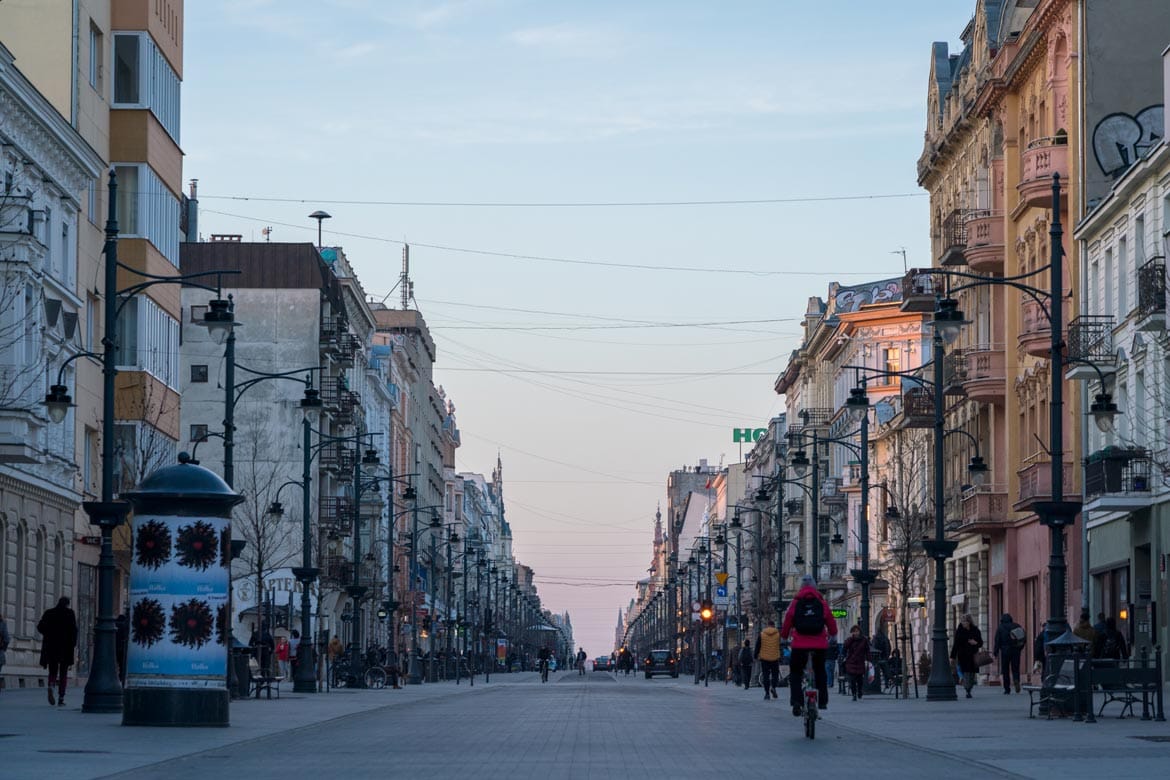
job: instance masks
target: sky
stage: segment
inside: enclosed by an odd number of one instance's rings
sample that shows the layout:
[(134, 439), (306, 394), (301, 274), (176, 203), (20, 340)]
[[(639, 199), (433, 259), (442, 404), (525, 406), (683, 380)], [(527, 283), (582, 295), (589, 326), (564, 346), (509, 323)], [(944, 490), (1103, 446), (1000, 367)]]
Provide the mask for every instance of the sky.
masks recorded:
[(910, 267), (929, 264), (928, 198), (916, 185), (916, 162), (922, 150), (931, 41), (955, 42), (974, 10), (974, 0), (702, 2), (555, 2), (531, 0), (200, 0), (187, 3), (183, 81), (184, 176), (199, 179), (200, 233), (239, 233), (249, 240), (315, 241), (314, 210), (327, 210), (324, 242), (343, 247), (368, 294), (396, 308), (403, 241), (410, 242), (415, 300), (438, 346), (434, 379), (454, 402), (461, 436), (457, 470), (489, 474), (500, 454), (516, 558), (534, 569), (544, 606), (570, 613), (577, 641), (593, 656), (611, 652), (616, 621), (650, 564), (655, 509), (664, 502), (667, 474), (703, 459), (727, 465), (743, 458), (731, 429), (763, 426), (784, 408), (772, 385), (798, 340), (809, 297), (825, 297), (831, 281), (854, 284), (903, 274), (902, 248)]

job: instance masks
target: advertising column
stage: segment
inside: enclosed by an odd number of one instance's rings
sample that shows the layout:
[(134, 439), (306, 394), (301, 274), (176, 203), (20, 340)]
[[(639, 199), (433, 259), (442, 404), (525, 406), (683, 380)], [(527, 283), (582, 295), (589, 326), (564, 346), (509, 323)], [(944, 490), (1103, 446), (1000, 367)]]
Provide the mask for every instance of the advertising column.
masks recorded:
[(131, 523), (130, 623), (123, 725), (229, 726), (226, 680), (231, 614), (228, 586), (231, 536), (230, 509), (241, 500), (216, 474), (186, 462), (181, 454), (180, 465), (161, 469), (148, 476), (137, 490), (127, 496), (135, 510)]

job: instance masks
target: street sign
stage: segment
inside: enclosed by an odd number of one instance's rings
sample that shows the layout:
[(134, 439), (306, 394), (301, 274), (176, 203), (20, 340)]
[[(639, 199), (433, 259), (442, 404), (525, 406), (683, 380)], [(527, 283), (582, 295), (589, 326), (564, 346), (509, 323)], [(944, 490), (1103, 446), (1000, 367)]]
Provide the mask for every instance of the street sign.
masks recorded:
[(726, 583), (729, 576), (727, 572), (716, 572), (715, 577), (720, 586), (724, 586)]
[(727, 587), (725, 585), (721, 585), (716, 588), (715, 595), (713, 600), (716, 605), (727, 606), (729, 602), (728, 591)]

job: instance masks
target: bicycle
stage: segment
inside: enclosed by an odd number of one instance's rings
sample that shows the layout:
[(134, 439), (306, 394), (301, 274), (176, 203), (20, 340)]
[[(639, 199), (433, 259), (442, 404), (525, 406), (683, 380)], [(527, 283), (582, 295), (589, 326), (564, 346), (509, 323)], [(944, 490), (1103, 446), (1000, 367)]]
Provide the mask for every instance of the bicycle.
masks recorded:
[(819, 712), (818, 701), (818, 691), (811, 670), (806, 670), (802, 680), (803, 711), (802, 712), (805, 732), (805, 736), (810, 739), (815, 739), (815, 727)]

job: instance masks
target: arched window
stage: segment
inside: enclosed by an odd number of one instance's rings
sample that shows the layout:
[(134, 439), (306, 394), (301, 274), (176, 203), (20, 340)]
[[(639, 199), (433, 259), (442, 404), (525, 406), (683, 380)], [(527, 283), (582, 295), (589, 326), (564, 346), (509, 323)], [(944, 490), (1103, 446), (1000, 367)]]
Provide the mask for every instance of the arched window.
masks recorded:
[(34, 617), (38, 618), (47, 607), (48, 593), (47, 549), (47, 540), (45, 531), (42, 526), (36, 530), (34, 537), (34, 548), (33, 553), (34, 557), (33, 608)]
[(16, 523), (15, 543), (14, 578), (14, 607), (12, 617), (15, 635), (27, 635), (26, 627), (27, 589), (27, 560), (28, 554), (27, 527), (22, 519)]

